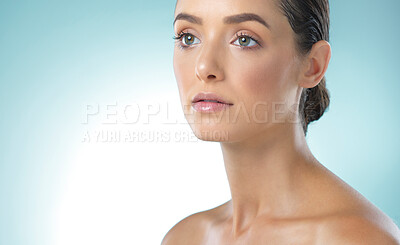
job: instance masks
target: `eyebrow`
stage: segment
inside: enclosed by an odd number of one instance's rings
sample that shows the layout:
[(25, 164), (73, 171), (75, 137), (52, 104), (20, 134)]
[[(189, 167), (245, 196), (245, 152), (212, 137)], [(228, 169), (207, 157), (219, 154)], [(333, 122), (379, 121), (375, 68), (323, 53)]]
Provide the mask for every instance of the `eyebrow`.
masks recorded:
[[(269, 29), (271, 29), (271, 26), (262, 18), (258, 15), (253, 13), (242, 13), (240, 14), (223, 17), (225, 18), (223, 20), (224, 24), (236, 24), (248, 21), (255, 21), (260, 23), (265, 26)], [(185, 20), (190, 22), (196, 24), (202, 25), (202, 19), (196, 16), (190, 14), (184, 13), (179, 13), (176, 17), (173, 23), (174, 26), (177, 20)]]

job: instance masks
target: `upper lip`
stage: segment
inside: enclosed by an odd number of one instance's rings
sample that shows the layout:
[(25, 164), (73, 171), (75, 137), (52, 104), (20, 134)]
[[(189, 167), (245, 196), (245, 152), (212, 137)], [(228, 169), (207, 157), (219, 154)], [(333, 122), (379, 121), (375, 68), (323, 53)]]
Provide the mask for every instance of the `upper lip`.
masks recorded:
[(210, 92), (200, 92), (192, 99), (192, 103), (195, 103), (201, 100), (213, 100), (217, 101), (221, 103), (228, 104), (233, 104), (226, 100), (222, 97), (214, 93)]

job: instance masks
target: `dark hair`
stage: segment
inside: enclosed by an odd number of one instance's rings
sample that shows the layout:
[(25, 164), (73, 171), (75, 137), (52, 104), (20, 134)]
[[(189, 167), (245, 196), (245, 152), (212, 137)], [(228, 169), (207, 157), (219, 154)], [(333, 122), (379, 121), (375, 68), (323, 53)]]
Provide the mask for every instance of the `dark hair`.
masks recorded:
[[(295, 34), (296, 50), (302, 55), (308, 54), (314, 43), (323, 40), (329, 42), (329, 29), (330, 25), (329, 10), (329, 0), (277, 0), (281, 11), (287, 18)], [(307, 129), (310, 122), (318, 120), (323, 114), (329, 105), (330, 101), (330, 95), (328, 90), (326, 87), (326, 80), (325, 75), (318, 84), (317, 86), (310, 88), (303, 88), (299, 103), (299, 112), (301, 119), (304, 134), (307, 135)]]

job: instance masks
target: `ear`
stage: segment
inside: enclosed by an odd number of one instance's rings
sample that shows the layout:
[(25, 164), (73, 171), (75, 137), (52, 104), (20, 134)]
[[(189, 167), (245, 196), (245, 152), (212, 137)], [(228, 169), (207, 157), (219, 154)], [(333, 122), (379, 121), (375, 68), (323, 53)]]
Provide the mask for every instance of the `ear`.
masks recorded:
[(305, 59), (299, 76), (298, 81), (299, 86), (306, 88), (311, 88), (317, 86), (324, 76), (328, 66), (331, 56), (331, 48), (329, 43), (325, 40), (321, 40), (316, 42)]

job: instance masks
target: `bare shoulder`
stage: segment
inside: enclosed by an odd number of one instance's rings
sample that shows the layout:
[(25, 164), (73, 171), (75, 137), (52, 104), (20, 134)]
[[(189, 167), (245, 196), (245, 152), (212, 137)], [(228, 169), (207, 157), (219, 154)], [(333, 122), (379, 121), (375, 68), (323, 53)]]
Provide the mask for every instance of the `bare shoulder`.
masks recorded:
[[(320, 197), (318, 204), (325, 203), (320, 210), (323, 210), (321, 217), (322, 224), (319, 229), (318, 244), (361, 244), (365, 245), (374, 244), (400, 245), (400, 230), (392, 219), (360, 193), (334, 174), (328, 170), (319, 171), (312, 177), (319, 180), (317, 187), (316, 196)], [(318, 207), (313, 206), (315, 211)], [(328, 202), (325, 200), (331, 200)]]
[(206, 233), (212, 224), (216, 222), (219, 218), (221, 213), (228, 202), (211, 209), (199, 212), (193, 214), (188, 216), (177, 223), (170, 229), (164, 237), (162, 241), (161, 245), (185, 245), (189, 244), (193, 245), (198, 244), (203, 244), (203, 240), (207, 237), (205, 237)]
[(204, 211), (202, 212), (195, 213), (186, 217), (177, 223), (167, 232), (162, 241), (161, 245), (172, 245), (189, 244), (194, 241), (199, 241), (202, 239), (202, 235), (205, 228), (205, 216)]
[(341, 215), (335, 216), (329, 219), (329, 221), (325, 223), (321, 232), (320, 240), (320, 244), (338, 244), (371, 245), (375, 244), (390, 245), (400, 245), (400, 230), (390, 218), (383, 213), (371, 213), (367, 214), (363, 214)]

